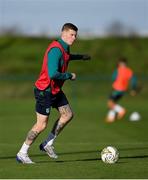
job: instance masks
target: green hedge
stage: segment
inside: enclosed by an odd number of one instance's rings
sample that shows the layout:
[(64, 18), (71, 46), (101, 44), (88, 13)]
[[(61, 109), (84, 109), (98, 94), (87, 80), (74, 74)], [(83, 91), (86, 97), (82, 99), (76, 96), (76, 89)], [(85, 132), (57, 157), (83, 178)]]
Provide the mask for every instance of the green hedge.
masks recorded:
[[(69, 67), (69, 71), (74, 72), (81, 74), (110, 74), (115, 66), (116, 61), (119, 56), (125, 56), (128, 58), (129, 64), (134, 69), (137, 74), (148, 75), (147, 66), (148, 68), (148, 38), (140, 38), (132, 37), (130, 38), (99, 38), (86, 40), (82, 39), (78, 39), (75, 43), (71, 48), (71, 53), (89, 53), (92, 57), (92, 61), (88, 62), (72, 62)], [(30, 74), (37, 75), (41, 69), (42, 60), (45, 50), (48, 45), (52, 40), (44, 37), (40, 38), (24, 37), (0, 37), (0, 74), (3, 75), (15, 74), (17, 75), (26, 74)]]

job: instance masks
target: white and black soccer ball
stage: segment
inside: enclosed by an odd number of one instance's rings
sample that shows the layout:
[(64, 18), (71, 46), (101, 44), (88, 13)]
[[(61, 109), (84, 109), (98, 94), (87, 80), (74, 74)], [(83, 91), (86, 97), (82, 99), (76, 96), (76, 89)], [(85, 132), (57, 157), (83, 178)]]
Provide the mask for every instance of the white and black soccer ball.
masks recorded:
[(129, 116), (129, 120), (132, 121), (139, 121), (141, 119), (141, 115), (137, 112), (135, 112), (131, 113), (131, 115)]
[(119, 158), (119, 152), (115, 147), (111, 146), (108, 146), (104, 148), (101, 152), (101, 158), (104, 163), (113, 164), (117, 162)]

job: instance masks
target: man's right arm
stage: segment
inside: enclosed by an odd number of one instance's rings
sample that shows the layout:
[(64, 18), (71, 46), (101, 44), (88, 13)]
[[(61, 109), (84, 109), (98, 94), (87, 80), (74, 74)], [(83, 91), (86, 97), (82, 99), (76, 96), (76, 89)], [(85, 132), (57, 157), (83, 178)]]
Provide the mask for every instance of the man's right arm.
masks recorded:
[(113, 82), (117, 79), (118, 73), (117, 69), (115, 70), (114, 71), (112, 75), (112, 77), (111, 77)]

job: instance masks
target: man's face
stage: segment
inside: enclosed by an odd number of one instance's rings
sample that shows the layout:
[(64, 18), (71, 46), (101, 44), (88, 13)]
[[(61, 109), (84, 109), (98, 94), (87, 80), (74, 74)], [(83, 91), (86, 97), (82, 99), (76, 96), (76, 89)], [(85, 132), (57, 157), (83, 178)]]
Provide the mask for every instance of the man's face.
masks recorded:
[(68, 44), (68, 45), (72, 45), (75, 40), (77, 36), (77, 32), (71, 29), (67, 30), (64, 30), (61, 35), (62, 40)]

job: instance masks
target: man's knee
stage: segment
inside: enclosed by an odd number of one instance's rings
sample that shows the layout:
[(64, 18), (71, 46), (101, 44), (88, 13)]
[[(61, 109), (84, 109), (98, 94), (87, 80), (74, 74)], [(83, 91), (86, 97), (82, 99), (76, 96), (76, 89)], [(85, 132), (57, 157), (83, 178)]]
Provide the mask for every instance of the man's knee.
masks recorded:
[(39, 114), (37, 114), (37, 120), (36, 127), (40, 133), (42, 131), (47, 127), (48, 120), (48, 116), (43, 115)]
[(70, 112), (65, 113), (67, 114), (61, 114), (61, 116), (65, 121), (69, 121), (72, 120), (72, 119), (74, 115), (72, 111)]
[(72, 120), (72, 119), (74, 116), (73, 112), (71, 111), (68, 115), (68, 119), (71, 120)]
[(34, 128), (32, 129), (34, 129), (39, 133), (43, 131), (47, 126), (47, 123), (41, 123), (37, 122), (34, 126)]
[(48, 123), (42, 123), (40, 126), (40, 130), (43, 131), (45, 128), (46, 130), (47, 124)]
[(115, 105), (115, 102), (112, 100), (108, 100), (107, 104), (110, 109), (113, 109)]

